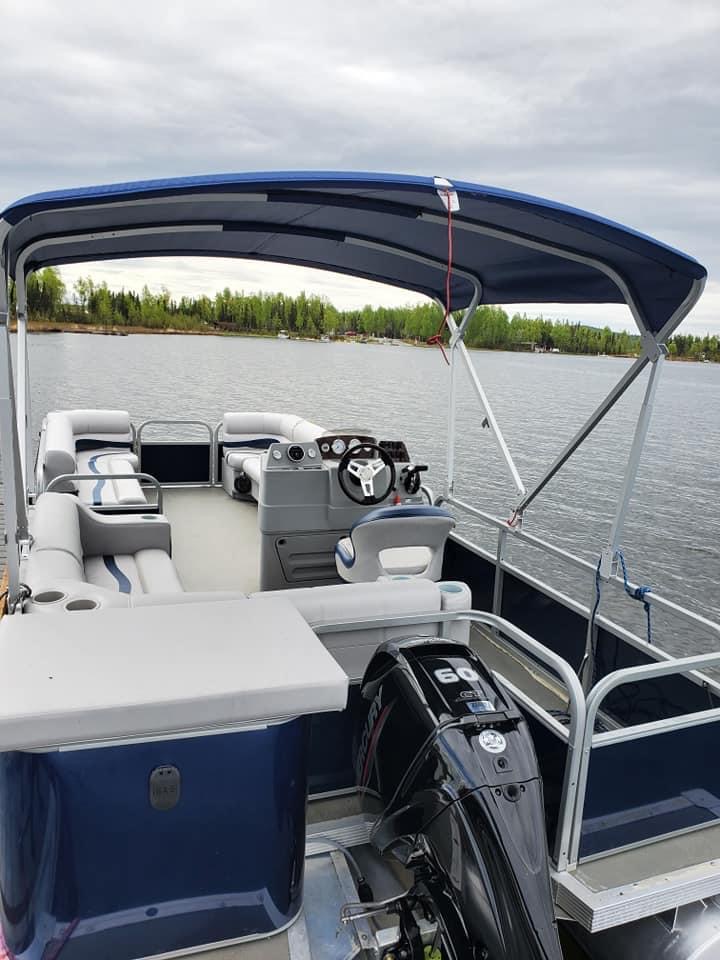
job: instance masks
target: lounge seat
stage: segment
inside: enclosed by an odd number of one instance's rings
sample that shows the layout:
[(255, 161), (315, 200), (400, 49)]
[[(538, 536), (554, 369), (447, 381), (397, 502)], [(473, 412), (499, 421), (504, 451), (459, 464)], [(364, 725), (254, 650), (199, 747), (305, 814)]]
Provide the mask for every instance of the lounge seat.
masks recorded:
[[(441, 623), (434, 617), (440, 612), (469, 610), (472, 605), (472, 595), (466, 584), (453, 581), (434, 582), (422, 579), (398, 578), (360, 584), (332, 585), (253, 593), (250, 598), (270, 601), (274, 598), (284, 598), (292, 603), (311, 627), (326, 623), (417, 615), (422, 618), (418, 624), (392, 627), (379, 626), (363, 630), (351, 629), (320, 635), (322, 642), (351, 680), (360, 680), (378, 645), (387, 639), (413, 635), (445, 636), (463, 643), (469, 643), (469, 621)], [(240, 599), (245, 595), (238, 592), (216, 591), (218, 592), (132, 594), (132, 606), (150, 606)], [(262, 637), (258, 641), (262, 650)]]
[(348, 536), (339, 541), (335, 550), (337, 572), (343, 580), (354, 583), (372, 581), (382, 577), (400, 574), (436, 580), (440, 580), (445, 545), (447, 537), (456, 524), (450, 512), (438, 507), (423, 505), (399, 505), (371, 511), (352, 526)]
[(98, 480), (68, 480), (55, 487), (53, 491), (76, 493), (81, 501), (96, 508), (125, 506), (146, 507), (146, 498), (138, 481), (131, 479), (119, 479), (118, 475), (136, 472), (138, 468), (137, 458), (132, 451), (133, 431), (128, 412), (113, 410), (62, 410), (49, 413), (43, 422), (38, 459), (38, 490), (44, 490), (56, 478), (66, 474), (97, 475)]
[(164, 594), (182, 592), (183, 588), (170, 555), (170, 524), (162, 515), (138, 516), (100, 515), (73, 497), (51, 492), (38, 497), (30, 518), (31, 549), (23, 563), (20, 576), (33, 592), (29, 607), (34, 612), (46, 609), (82, 610), (102, 606), (129, 606), (133, 596), (160, 592)]
[(469, 623), (465, 621), (444, 624), (432, 619), (440, 611), (470, 610), (472, 603), (471, 591), (464, 583), (449, 581), (438, 583), (423, 579), (398, 578), (366, 583), (333, 585), (253, 593), (250, 598), (270, 599), (281, 595), (291, 601), (311, 627), (324, 623), (406, 616), (427, 615), (419, 624), (390, 627), (380, 626), (363, 630), (345, 630), (321, 635), (322, 642), (352, 680), (360, 680), (378, 645), (388, 639), (409, 636), (445, 636), (463, 643), (469, 643)]
[(278, 442), (309, 442), (316, 439), (324, 433), (324, 429), (316, 424), (293, 415), (268, 412), (238, 412), (224, 414), (220, 439), (223, 447), (223, 456), (221, 466), (221, 477), (224, 489), (232, 497), (243, 499), (253, 498), (258, 500), (263, 458), (271, 444)]
[[(245, 596), (239, 592), (184, 592), (170, 555), (170, 525), (164, 516), (100, 515), (73, 497), (50, 492), (39, 496), (31, 514), (30, 529), (32, 540), (29, 556), (22, 562), (21, 579), (33, 590), (24, 612), (79, 611), (105, 607), (169, 605), (239, 599)], [(292, 603), (311, 627), (326, 623), (416, 615), (422, 618), (418, 624), (390, 627), (379, 625), (362, 630), (352, 629), (321, 635), (324, 645), (352, 680), (359, 680), (378, 645), (389, 638), (412, 635), (447, 636), (467, 644), (470, 635), (468, 622), (440, 623), (435, 616), (441, 611), (470, 609), (472, 596), (466, 584), (401, 577), (368, 583), (331, 585), (251, 594), (253, 599), (284, 598)], [(262, 637), (247, 637), (247, 641), (262, 644)]]

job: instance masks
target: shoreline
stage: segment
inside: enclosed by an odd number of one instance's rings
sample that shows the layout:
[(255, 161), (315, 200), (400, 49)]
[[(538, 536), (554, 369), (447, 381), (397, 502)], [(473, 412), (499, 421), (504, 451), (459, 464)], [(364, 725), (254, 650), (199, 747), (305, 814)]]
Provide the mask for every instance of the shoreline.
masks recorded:
[[(28, 333), (43, 334), (82, 334), (103, 336), (156, 335), (238, 337), (258, 339), (278, 339), (277, 334), (270, 332), (254, 332), (213, 328), (184, 329), (90, 324), (84, 324), (73, 322), (49, 322), (32, 320), (28, 322)], [(393, 341), (377, 339), (357, 340), (343, 336), (332, 339), (331, 343), (360, 343), (364, 345), (405, 345), (419, 347), (436, 346), (419, 340), (397, 339)], [(597, 357), (604, 359), (636, 359), (637, 354), (604, 354), (539, 351), (537, 352), (554, 356)], [(667, 356), (668, 361), (686, 363), (714, 363), (710, 360), (706, 361), (691, 357), (677, 357)], [(535, 351), (513, 351), (506, 348), (497, 351), (486, 347), (475, 347), (469, 346), (468, 349), (489, 353), (502, 352), (533, 353)], [(290, 340), (315, 343), (326, 342), (317, 337), (291, 336)], [(16, 323), (12, 322), (9, 328), (11, 333), (17, 333)]]

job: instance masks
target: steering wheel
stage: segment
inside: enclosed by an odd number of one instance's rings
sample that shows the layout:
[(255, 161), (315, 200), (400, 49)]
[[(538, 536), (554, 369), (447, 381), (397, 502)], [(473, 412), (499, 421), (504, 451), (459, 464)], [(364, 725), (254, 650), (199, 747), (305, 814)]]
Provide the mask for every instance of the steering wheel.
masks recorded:
[[(375, 505), (384, 501), (396, 483), (396, 471), (394, 462), (388, 452), (375, 443), (361, 443), (347, 450), (338, 465), (338, 479), (341, 489), (350, 500), (362, 505)], [(375, 487), (375, 480), (387, 467), (389, 479), (383, 490), (379, 494)], [(352, 478), (362, 491), (361, 495), (353, 489), (348, 477)]]

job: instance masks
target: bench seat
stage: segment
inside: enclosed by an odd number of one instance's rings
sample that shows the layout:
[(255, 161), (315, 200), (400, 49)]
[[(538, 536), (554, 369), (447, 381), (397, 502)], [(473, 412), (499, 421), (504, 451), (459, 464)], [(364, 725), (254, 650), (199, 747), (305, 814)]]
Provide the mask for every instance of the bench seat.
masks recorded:
[(138, 460), (132, 450), (133, 430), (127, 410), (52, 410), (43, 421), (38, 458), (38, 490), (45, 490), (52, 481), (63, 475), (97, 475), (98, 479), (77, 480), (71, 479), (53, 488), (58, 492), (76, 493), (81, 500), (95, 508), (126, 506), (130, 507), (145, 507), (147, 500), (139, 482), (133, 479), (120, 479), (118, 475), (138, 472)]
[(275, 442), (309, 442), (315, 440), (325, 432), (321, 426), (293, 415), (268, 412), (231, 412), (224, 414), (220, 438), (223, 448), (221, 467), (221, 477), (224, 489), (231, 497), (245, 499), (251, 498), (258, 500), (263, 461), (269, 447)]
[(129, 450), (120, 451), (102, 447), (99, 451), (77, 452), (77, 474), (98, 474), (98, 480), (77, 480), (78, 496), (83, 502), (92, 506), (139, 505), (146, 505), (147, 501), (139, 482), (131, 479), (120, 479), (113, 476), (130, 474), (138, 470), (138, 460), (136, 455)]
[[(22, 563), (21, 578), (33, 591), (23, 610), (30, 613), (91, 610), (107, 607), (138, 607), (217, 602), (245, 599), (242, 592), (185, 592), (170, 554), (170, 524), (165, 516), (100, 515), (70, 495), (51, 493), (39, 495), (30, 517), (31, 546), (29, 555)], [(445, 636), (464, 643), (469, 642), (469, 624), (465, 621), (442, 623), (436, 617), (441, 612), (470, 610), (473, 601), (469, 587), (459, 582), (400, 577), (361, 583), (332, 585), (254, 593), (250, 599), (268, 603), (281, 598), (293, 604), (310, 627), (368, 619), (379, 621), (366, 629), (349, 628), (321, 635), (323, 644), (352, 681), (360, 679), (380, 642), (404, 636)], [(243, 623), (227, 624), (242, 642), (256, 643), (262, 651), (265, 637), (246, 634)], [(420, 616), (419, 624), (388, 626), (381, 621), (404, 616)]]
[(425, 579), (403, 578), (364, 583), (331, 585), (254, 593), (250, 599), (269, 599), (281, 596), (291, 601), (311, 627), (334, 622), (421, 615), (427, 617), (420, 624), (401, 626), (379, 626), (363, 630), (351, 629), (321, 635), (324, 644), (352, 681), (361, 679), (378, 645), (389, 639), (410, 636), (446, 636), (459, 642), (469, 644), (469, 622), (459, 621), (445, 625), (432, 618), (434, 613), (468, 610), (472, 607), (472, 595), (466, 584), (454, 581), (436, 582)]
[(84, 564), (84, 572), (87, 582), (102, 588), (128, 594), (149, 594), (159, 592), (182, 592), (183, 588), (171, 558), (163, 549), (142, 549), (133, 554), (121, 554), (86, 557)]
[[(50, 492), (39, 495), (30, 517), (31, 546), (28, 557), (22, 563), (21, 576), (32, 592), (31, 609), (35, 612), (44, 609), (86, 609), (105, 606), (130, 605), (131, 597), (142, 594), (183, 592), (183, 588), (170, 554), (170, 524), (164, 516), (100, 515), (71, 495)], [(93, 606), (72, 605), (85, 600)]]

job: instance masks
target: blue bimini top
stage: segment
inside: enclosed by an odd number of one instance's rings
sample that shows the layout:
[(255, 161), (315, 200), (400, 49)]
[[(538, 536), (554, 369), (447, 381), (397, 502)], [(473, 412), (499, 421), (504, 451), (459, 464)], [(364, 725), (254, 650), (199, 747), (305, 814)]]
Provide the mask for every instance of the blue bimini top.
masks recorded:
[(386, 283), (444, 300), (447, 257), (446, 189), (454, 191), (460, 208), (453, 213), (454, 247), (451, 306), (454, 311), (468, 306), (476, 292), (479, 303), (628, 303), (642, 334), (647, 332), (664, 341), (700, 297), (707, 270), (689, 256), (619, 224), (555, 202), (476, 184), (394, 174), (302, 171), (229, 174), (125, 183), (35, 194), (10, 205), (0, 218), (0, 258), (9, 275), (48, 266), (88, 261), (169, 255), (237, 257), (319, 268)]

